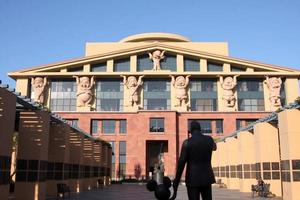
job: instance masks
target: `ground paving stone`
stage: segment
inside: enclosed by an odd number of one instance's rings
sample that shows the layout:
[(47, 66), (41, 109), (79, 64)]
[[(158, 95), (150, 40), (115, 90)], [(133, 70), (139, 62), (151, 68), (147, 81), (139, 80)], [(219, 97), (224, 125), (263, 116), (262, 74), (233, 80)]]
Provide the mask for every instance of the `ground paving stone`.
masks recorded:
[[(149, 192), (144, 185), (128, 184), (123, 185), (113, 185), (105, 187), (102, 189), (95, 189), (91, 191), (82, 192), (78, 194), (72, 194), (71, 197), (72, 200), (155, 200), (154, 192)], [(231, 190), (223, 188), (213, 187), (213, 200), (242, 200), (253, 199), (251, 196), (251, 193), (242, 193), (236, 190)], [(188, 200), (185, 186), (179, 186), (177, 198), (179, 200)], [(254, 200), (262, 200), (267, 198), (255, 197)], [(272, 200), (281, 200), (281, 198), (272, 198)], [(53, 200), (57, 198), (47, 198), (49, 200)]]

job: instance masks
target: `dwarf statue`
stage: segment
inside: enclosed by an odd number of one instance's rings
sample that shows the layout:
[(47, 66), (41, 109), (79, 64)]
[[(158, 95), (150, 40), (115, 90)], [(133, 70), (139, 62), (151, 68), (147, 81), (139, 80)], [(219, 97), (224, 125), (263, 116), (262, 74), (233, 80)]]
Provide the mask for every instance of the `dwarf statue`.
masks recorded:
[(269, 90), (269, 99), (271, 103), (271, 105), (275, 107), (279, 107), (281, 106), (280, 93), (282, 81), (281, 78), (274, 77), (268, 78), (270, 77), (266, 76), (266, 80), (263, 82), (268, 85), (267, 86)]
[(184, 78), (183, 76), (179, 76), (175, 78), (174, 76), (171, 76), (172, 80), (171, 79), (171, 83), (175, 88), (176, 102), (175, 107), (179, 107), (183, 105), (183, 103), (186, 103), (188, 98), (187, 89), (188, 84), (189, 86), (189, 79), (190, 75), (189, 75)]
[(234, 91), (236, 84), (237, 86), (237, 81), (236, 77), (239, 75), (236, 75), (232, 77), (228, 76), (224, 79), (223, 80), (223, 76), (220, 76), (220, 82), (221, 86), (223, 89), (223, 94), (222, 98), (225, 102), (226, 107), (231, 107), (231, 108), (235, 106), (236, 100), (235, 96), (234, 95)]
[(138, 108), (139, 98), (139, 92), (140, 86), (144, 85), (143, 84), (142, 79), (144, 76), (143, 74), (143, 76), (139, 76), (138, 81), (135, 76), (129, 76), (127, 80), (126, 81), (126, 76), (121, 76), (123, 77), (123, 81), (124, 85), (128, 88), (129, 92), (129, 101), (130, 105), (128, 106), (137, 106)]
[(85, 76), (80, 77), (76, 76), (72, 76), (76, 78), (77, 88), (77, 106), (79, 107), (83, 107), (87, 106), (90, 107), (93, 99), (93, 94), (92, 89), (94, 85), (94, 78), (92, 75), (91, 80), (89, 77)]
[(149, 60), (150, 58), (153, 62), (153, 70), (161, 70), (160, 61), (161, 60), (165, 58), (164, 53), (166, 52), (164, 51), (157, 50), (155, 51), (151, 54), (150, 52), (149, 55)]
[(34, 94), (34, 98), (36, 102), (43, 104), (44, 102), (44, 98), (45, 100), (44, 96), (45, 88), (47, 84), (47, 79), (45, 76), (44, 78), (40, 77), (35, 77), (37, 78), (31, 78), (31, 82)]

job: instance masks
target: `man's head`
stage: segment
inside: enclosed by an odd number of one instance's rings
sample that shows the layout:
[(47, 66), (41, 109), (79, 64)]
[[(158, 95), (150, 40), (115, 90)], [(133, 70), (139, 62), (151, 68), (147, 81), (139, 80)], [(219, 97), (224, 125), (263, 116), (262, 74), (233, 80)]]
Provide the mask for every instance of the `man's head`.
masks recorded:
[(189, 132), (192, 133), (195, 131), (197, 131), (201, 132), (201, 128), (200, 123), (196, 121), (192, 121), (190, 124), (190, 127)]

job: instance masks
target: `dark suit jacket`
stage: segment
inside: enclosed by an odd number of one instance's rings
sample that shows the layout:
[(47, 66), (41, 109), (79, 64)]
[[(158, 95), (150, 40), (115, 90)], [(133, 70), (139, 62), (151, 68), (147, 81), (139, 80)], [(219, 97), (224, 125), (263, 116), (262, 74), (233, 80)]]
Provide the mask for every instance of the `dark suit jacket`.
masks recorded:
[(178, 165), (176, 174), (176, 178), (175, 178), (173, 183), (178, 184), (180, 180), (185, 165), (187, 162), (186, 175), (186, 185), (192, 187), (206, 186), (215, 183), (215, 179), (211, 164), (212, 151), (216, 149), (216, 145), (212, 137), (204, 135), (201, 132), (197, 131), (192, 134), (192, 137), (184, 141), (182, 147), (180, 157), (178, 161)]

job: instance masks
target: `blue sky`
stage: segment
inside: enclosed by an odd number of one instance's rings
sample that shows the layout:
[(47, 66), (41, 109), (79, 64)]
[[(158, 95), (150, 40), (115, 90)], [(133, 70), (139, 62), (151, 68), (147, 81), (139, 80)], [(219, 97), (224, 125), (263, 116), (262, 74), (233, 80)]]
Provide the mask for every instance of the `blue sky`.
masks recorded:
[(180, 34), (189, 38), (194, 41), (225, 41), (229, 43), (230, 56), (300, 69), (300, 0), (294, 0), (285, 1), (279, 0), (230, 0), (222, 1), (212, 0), (208, 1), (196, 0), (175, 1), (171, 0), (127, 0), (112, 0), (108, 1), (100, 0), (29, 0), (25, 1), (15, 0), (0, 0), (0, 80), (14, 87), (14, 81), (6, 76), (7, 72), (83, 56), (86, 42), (112, 42), (117, 41), (129, 35), (146, 32), (167, 32)]

